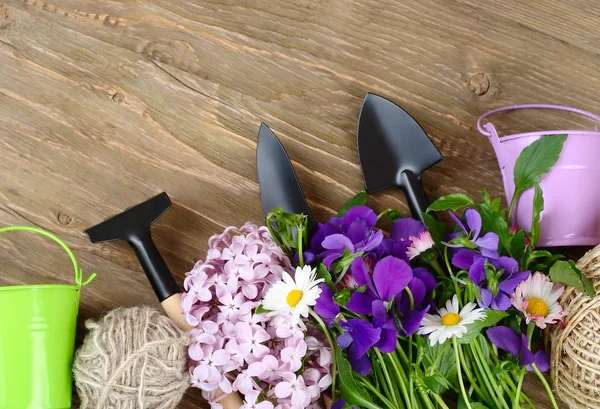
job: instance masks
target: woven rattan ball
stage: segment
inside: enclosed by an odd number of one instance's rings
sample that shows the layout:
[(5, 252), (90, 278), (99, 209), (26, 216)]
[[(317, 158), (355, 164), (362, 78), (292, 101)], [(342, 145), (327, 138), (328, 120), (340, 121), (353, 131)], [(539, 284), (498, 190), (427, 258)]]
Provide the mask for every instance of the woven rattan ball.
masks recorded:
[[(592, 298), (569, 287), (561, 298), (562, 305), (569, 312), (564, 329), (555, 328), (552, 338), (552, 367), (551, 372), (554, 388), (560, 398), (571, 408), (600, 408), (600, 296)], [(584, 255), (577, 264), (582, 271), (593, 283), (596, 291), (600, 294), (600, 245)]]

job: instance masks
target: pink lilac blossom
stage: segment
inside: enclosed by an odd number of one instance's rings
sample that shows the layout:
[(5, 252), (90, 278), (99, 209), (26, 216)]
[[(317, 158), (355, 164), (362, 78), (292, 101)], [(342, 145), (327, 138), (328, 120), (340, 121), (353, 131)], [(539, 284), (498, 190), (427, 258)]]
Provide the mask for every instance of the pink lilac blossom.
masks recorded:
[(271, 238), (267, 228), (248, 223), (240, 228), (228, 227), (223, 233), (211, 237), (205, 261), (199, 261), (186, 275), (182, 300), (183, 312), (187, 322), (195, 328), (190, 331), (190, 345), (188, 351), (190, 362), (189, 374), (192, 386), (200, 388), (213, 409), (222, 409), (219, 399), (231, 391), (243, 394), (244, 409), (281, 409), (320, 408), (321, 393), (331, 386), (332, 355), (330, 347), (326, 345), (319, 331), (302, 323), (294, 325), (291, 316), (283, 314), (271, 317), (264, 313), (257, 313), (260, 302), (272, 284), (281, 281), (284, 271), (293, 276), (294, 270), (289, 259)]

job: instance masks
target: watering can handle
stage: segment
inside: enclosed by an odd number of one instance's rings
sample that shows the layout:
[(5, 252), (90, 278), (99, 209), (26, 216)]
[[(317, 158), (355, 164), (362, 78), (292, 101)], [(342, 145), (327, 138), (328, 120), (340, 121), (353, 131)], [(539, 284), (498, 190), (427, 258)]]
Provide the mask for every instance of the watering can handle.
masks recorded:
[(38, 228), (26, 226), (7, 226), (9, 227), (0, 228), (0, 233), (12, 231), (27, 231), (37, 233), (47, 237), (51, 239), (61, 246), (65, 250), (69, 256), (74, 268), (75, 276), (75, 280), (78, 290), (89, 283), (95, 278), (96, 274), (94, 273), (88, 277), (84, 282), (83, 279), (83, 271), (79, 268), (78, 263), (72, 251), (63, 241), (53, 234), (47, 231)]
[(496, 113), (515, 110), (526, 109), (551, 109), (572, 112), (580, 114), (588, 117), (596, 121), (600, 122), (600, 116), (598, 116), (586, 111), (570, 107), (557, 105), (545, 104), (523, 104), (521, 105), (516, 105), (499, 108), (490, 111), (486, 113), (479, 118), (477, 122), (477, 127), (480, 133), (488, 137), (492, 136), (492, 132), (487, 130), (488, 129), (487, 124), (483, 125), (482, 122), (485, 118)]

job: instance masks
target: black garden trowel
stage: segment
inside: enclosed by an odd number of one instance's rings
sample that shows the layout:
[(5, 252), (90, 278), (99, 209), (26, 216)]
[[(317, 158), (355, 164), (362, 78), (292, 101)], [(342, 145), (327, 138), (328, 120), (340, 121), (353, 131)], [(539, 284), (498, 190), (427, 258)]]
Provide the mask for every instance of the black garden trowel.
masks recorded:
[(158, 195), (132, 207), (117, 215), (85, 231), (92, 243), (98, 243), (119, 240), (124, 240), (132, 247), (156, 295), (161, 303), (173, 295), (181, 292), (166, 263), (152, 240), (151, 231), (151, 224), (172, 206), (168, 194), (163, 192)]
[(441, 154), (418, 123), (404, 110), (392, 102), (376, 94), (368, 93), (364, 99), (359, 118), (357, 132), (358, 152), (366, 189), (370, 193), (394, 186), (400, 187), (406, 194), (410, 210), (413, 217), (422, 220), (421, 212), (425, 212), (429, 204), (420, 179), (422, 172), (439, 162), (443, 158)]

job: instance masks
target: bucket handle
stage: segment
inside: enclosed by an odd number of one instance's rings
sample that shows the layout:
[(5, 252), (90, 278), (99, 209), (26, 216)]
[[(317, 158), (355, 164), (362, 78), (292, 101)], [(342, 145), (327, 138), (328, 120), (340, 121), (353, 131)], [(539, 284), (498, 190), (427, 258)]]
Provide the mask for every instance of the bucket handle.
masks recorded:
[[(557, 105), (545, 104), (522, 104), (520, 105), (515, 105), (498, 108), (490, 111), (482, 115), (477, 122), (477, 128), (482, 135), (489, 137), (494, 133), (487, 125), (492, 125), (487, 123), (482, 126), (482, 120), (491, 115), (501, 112), (524, 109), (549, 109), (572, 112), (585, 116), (600, 122), (600, 116), (598, 116), (586, 111), (570, 107)], [(598, 127), (594, 128), (598, 131)]]
[(7, 226), (9, 227), (0, 228), (0, 233), (12, 231), (27, 231), (37, 233), (47, 237), (53, 240), (63, 248), (69, 256), (74, 268), (75, 276), (75, 281), (78, 291), (84, 286), (88, 284), (96, 277), (96, 273), (92, 273), (86, 280), (83, 280), (83, 271), (79, 268), (78, 263), (74, 254), (72, 251), (63, 241), (53, 234), (45, 230), (34, 227), (26, 226)]

